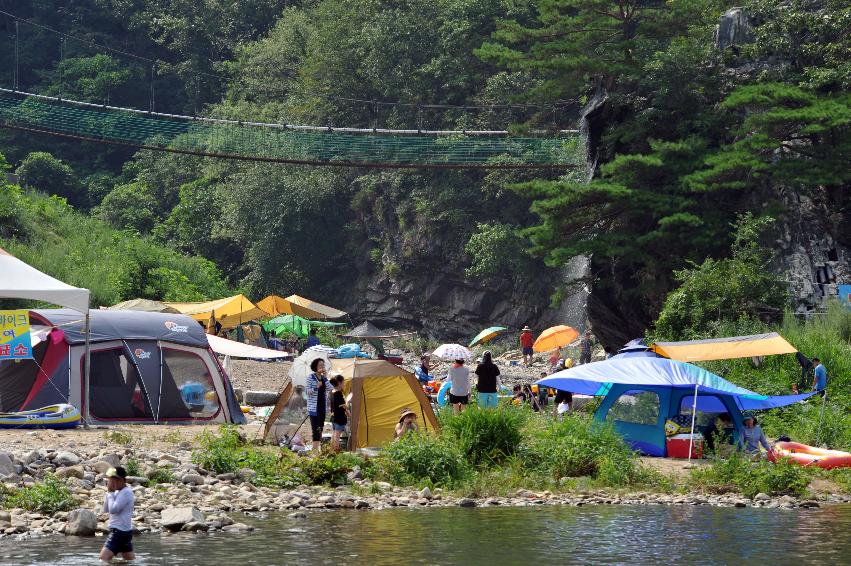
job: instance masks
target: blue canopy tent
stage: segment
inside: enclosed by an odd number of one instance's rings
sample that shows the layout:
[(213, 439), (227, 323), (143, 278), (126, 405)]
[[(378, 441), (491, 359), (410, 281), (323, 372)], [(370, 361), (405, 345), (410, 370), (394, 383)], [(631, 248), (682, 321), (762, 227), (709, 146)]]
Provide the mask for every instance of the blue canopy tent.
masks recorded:
[(538, 381), (538, 385), (581, 394), (605, 397), (595, 414), (595, 420), (613, 422), (616, 429), (633, 448), (651, 456), (666, 456), (664, 424), (668, 419), (679, 414), (691, 414), (693, 430), (707, 429), (718, 413), (729, 413), (737, 430), (742, 429), (742, 411), (770, 409), (795, 403), (813, 396), (813, 392), (797, 395), (771, 396), (762, 395), (736, 385), (698, 366), (658, 356), (651, 351), (641, 352), (637, 348), (606, 360), (582, 365), (561, 371)]

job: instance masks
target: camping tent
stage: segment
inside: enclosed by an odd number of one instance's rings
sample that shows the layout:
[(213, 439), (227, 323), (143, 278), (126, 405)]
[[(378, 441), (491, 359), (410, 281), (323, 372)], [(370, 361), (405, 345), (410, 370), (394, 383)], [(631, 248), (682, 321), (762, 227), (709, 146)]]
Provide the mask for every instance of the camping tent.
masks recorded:
[(379, 356), (384, 356), (384, 349), (382, 340), (387, 339), (396, 338), (414, 333), (413, 332), (405, 333), (394, 332), (381, 329), (369, 321), (365, 321), (342, 336), (346, 338), (356, 338), (367, 342), (374, 347)]
[[(89, 354), (90, 348), (90, 314), (89, 305), (90, 295), (89, 290), (71, 286), (39, 271), (0, 248), (0, 297), (31, 299), (42, 301), (69, 308), (84, 315), (84, 349), (83, 356), (85, 383), (88, 384), (91, 367)], [(87, 410), (82, 410), (83, 422), (87, 427), (90, 420)], [(31, 361), (24, 364), (30, 365)]]
[(196, 322), (182, 315), (127, 311), (91, 310), (91, 371), (88, 385), (82, 371), (87, 336), (81, 315), (70, 309), (30, 310), (33, 333), (46, 337), (35, 348), (35, 359), (17, 362), (0, 362), (0, 412), (28, 410), (57, 403), (69, 403), (88, 413), (92, 422), (184, 423), (197, 422), (246, 422), (228, 379), (209, 347), (206, 334)]
[(596, 420), (613, 422), (615, 427), (634, 448), (652, 456), (664, 456), (666, 452), (664, 424), (668, 419), (677, 415), (694, 414), (698, 429), (708, 427), (719, 413), (729, 413), (738, 429), (742, 427), (741, 411), (767, 409), (789, 405), (810, 397), (813, 393), (782, 396), (765, 396), (738, 386), (698, 366), (657, 356), (654, 352), (631, 351), (617, 355), (607, 360), (585, 364), (561, 371), (538, 381), (539, 385), (576, 393), (604, 397), (595, 415)]
[(652, 345), (652, 349), (659, 354), (672, 359), (688, 362), (753, 357), (782, 354), (796, 353), (797, 349), (776, 332), (763, 334), (676, 342), (657, 342)]
[(387, 361), (354, 358), (348, 359), (332, 360), (332, 372), (342, 375), (346, 380), (346, 391), (352, 394), (351, 448), (360, 448), (382, 445), (393, 440), (395, 427), (398, 422), (401, 410), (407, 407), (417, 414), (420, 430), (439, 431), (439, 426), (430, 403), (414, 375)]
[[(429, 402), (414, 375), (387, 361), (354, 358), (332, 360), (331, 374), (341, 374), (346, 380), (345, 391), (351, 394), (352, 414), (350, 446), (354, 449), (381, 445), (392, 441), (401, 410), (407, 407), (417, 414), (421, 431), (439, 431), (439, 425)], [(268, 420), (266, 434), (273, 427), (278, 415), (288, 403), (294, 389), (289, 382), (281, 394)]]
[(235, 328), (241, 324), (268, 317), (267, 313), (258, 307), (246, 297), (242, 294), (217, 300), (202, 302), (180, 303), (172, 302), (164, 303), (183, 314), (189, 315), (196, 321), (207, 324), (212, 316), (225, 329)]
[(181, 312), (163, 302), (146, 299), (131, 299), (109, 307), (109, 310), (128, 310), (148, 312), (153, 312), (177, 314)]
[(295, 295), (285, 298), (275, 295), (270, 295), (257, 303), (257, 306), (265, 311), (269, 316), (290, 315), (294, 315), (309, 319), (331, 319), (344, 317), (347, 313), (308, 299)]

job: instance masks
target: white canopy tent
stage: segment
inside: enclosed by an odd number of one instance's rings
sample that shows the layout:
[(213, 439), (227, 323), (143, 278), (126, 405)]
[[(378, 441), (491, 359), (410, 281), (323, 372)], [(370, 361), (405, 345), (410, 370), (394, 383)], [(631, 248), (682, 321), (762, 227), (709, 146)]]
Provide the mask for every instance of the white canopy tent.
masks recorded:
[(260, 359), (275, 359), (289, 357), (289, 353), (251, 345), (231, 340), (213, 335), (208, 335), (207, 337), (211, 349), (217, 354), (234, 357)]
[[(0, 248), (0, 297), (38, 300), (72, 309), (85, 315), (86, 329), (85, 378), (86, 390), (84, 399), (88, 400), (88, 392), (90, 372), (90, 349), (89, 345), (90, 331), (89, 303), (90, 297), (90, 290), (71, 286), (36, 269)], [(89, 421), (89, 403), (85, 402), (84, 421), (87, 427)]]

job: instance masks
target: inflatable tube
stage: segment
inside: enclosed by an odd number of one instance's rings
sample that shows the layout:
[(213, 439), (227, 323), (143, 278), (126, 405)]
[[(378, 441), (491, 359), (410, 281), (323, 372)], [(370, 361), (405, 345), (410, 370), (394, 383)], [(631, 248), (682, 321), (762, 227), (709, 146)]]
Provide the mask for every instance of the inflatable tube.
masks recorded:
[(441, 386), (437, 394), (437, 401), (439, 406), (446, 406), (448, 403), (448, 396), (449, 390), (451, 386), (451, 381), (445, 381)]
[(81, 421), (81, 415), (76, 408), (68, 404), (58, 404), (33, 410), (9, 413), (0, 413), (0, 428), (38, 428), (61, 429), (73, 428), (79, 425)]
[(830, 469), (844, 467), (851, 467), (851, 453), (833, 450), (828, 450), (794, 442), (777, 442), (774, 446), (774, 450), (769, 453), (769, 459), (774, 462), (784, 458), (796, 464), (803, 466), (813, 466), (825, 469)]

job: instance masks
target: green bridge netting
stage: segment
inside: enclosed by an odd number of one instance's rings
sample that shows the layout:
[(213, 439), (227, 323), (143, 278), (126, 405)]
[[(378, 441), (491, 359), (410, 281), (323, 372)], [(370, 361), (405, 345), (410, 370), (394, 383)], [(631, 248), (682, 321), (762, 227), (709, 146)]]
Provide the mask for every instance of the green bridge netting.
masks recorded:
[(577, 167), (584, 162), (584, 145), (578, 133), (564, 133), (547, 137), (517, 136), (493, 133), (471, 135), (462, 133), (395, 133), (385, 130), (352, 130), (312, 128), (201, 119), (104, 107), (0, 89), (0, 127), (43, 133), (97, 142), (207, 156), (275, 162), (324, 165), (395, 167), (498, 168)]

